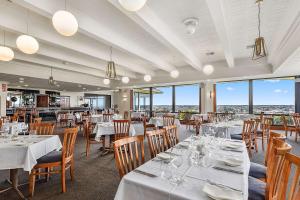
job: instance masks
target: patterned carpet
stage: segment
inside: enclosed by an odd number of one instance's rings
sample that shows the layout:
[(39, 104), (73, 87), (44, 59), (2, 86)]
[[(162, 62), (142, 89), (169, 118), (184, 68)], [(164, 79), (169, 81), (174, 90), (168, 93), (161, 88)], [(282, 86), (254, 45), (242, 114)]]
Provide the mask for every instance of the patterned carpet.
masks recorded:
[[(61, 193), (60, 179), (60, 175), (52, 175), (49, 182), (42, 181), (36, 184), (34, 200), (41, 200), (47, 199), (52, 200), (109, 200), (113, 199), (118, 187), (119, 181), (119, 176), (114, 163), (114, 156), (111, 154), (101, 157), (98, 149), (99, 145), (92, 145), (90, 157), (86, 158), (84, 153), (85, 151), (85, 140), (80, 132), (76, 143), (75, 156), (75, 181), (71, 183), (69, 176), (67, 176), (67, 192), (64, 194)], [(11, 200), (20, 199), (16, 193), (12, 190), (11, 190), (3, 194), (0, 194), (0, 199)], [(2, 170), (0, 173), (0, 190), (8, 186), (4, 181), (5, 179), (9, 177), (9, 170)], [(300, 143), (294, 143), (294, 136), (288, 138), (288, 142), (294, 147), (292, 151), (300, 156)], [(179, 132), (180, 138), (181, 140), (189, 136), (193, 132), (188, 130), (183, 125)], [(264, 159), (264, 154), (260, 149), (259, 153), (253, 155), (252, 161), (262, 163)], [(20, 172), (20, 183), (28, 181), (28, 173), (24, 172)], [(25, 195), (28, 195), (28, 185), (25, 185), (19, 188)], [(145, 147), (146, 158), (149, 159), (149, 153), (147, 143)], [(61, 128), (55, 132), (62, 133)]]

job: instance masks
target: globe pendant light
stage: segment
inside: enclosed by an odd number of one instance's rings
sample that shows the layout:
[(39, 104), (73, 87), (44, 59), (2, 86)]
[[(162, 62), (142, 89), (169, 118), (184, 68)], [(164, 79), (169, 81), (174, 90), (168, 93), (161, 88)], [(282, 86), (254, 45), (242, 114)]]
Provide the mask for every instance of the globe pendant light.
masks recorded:
[(129, 77), (122, 77), (122, 82), (126, 84), (129, 83), (130, 80)]
[(173, 78), (177, 78), (179, 75), (179, 71), (178, 70), (174, 70), (170, 72), (170, 76)]
[(11, 48), (5, 46), (5, 30), (4, 33), (4, 39), (3, 46), (0, 46), (0, 61), (11, 61), (14, 57), (14, 53)]
[(123, 8), (129, 11), (134, 12), (138, 11), (139, 10), (144, 6), (147, 1), (148, 0), (119, 0), (119, 2)]
[(103, 82), (105, 85), (109, 85), (110, 83), (110, 79), (106, 78), (103, 80)]
[(78, 28), (78, 23), (74, 15), (71, 13), (67, 11), (63, 10), (56, 11), (52, 18), (52, 23), (54, 27), (57, 32), (64, 36), (71, 36), (75, 34), (77, 32)]
[(206, 75), (211, 75), (214, 71), (214, 67), (211, 65), (205, 65), (203, 68), (203, 73)]
[(29, 35), (28, 34), (28, 25), (29, 11), (27, 11), (27, 29), (26, 34), (21, 35), (17, 38), (16, 43), (17, 46), (19, 50), (26, 54), (34, 54), (38, 51), (39, 47), (39, 44), (37, 40), (33, 37)]
[(145, 75), (144, 78), (145, 81), (147, 82), (151, 81), (152, 78), (151, 75)]

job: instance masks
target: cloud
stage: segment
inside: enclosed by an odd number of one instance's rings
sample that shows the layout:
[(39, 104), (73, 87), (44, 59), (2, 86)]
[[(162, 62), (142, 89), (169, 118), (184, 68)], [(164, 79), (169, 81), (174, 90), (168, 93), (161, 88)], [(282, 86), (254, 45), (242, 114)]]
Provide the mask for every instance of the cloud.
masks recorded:
[(286, 94), (288, 93), (288, 90), (284, 90), (283, 93)]
[(280, 89), (276, 89), (275, 88), (274, 93), (281, 93), (284, 92)]
[(277, 79), (266, 79), (268, 80), (264, 80), (264, 82), (275, 83), (277, 83), (281, 81)]
[(235, 89), (231, 87), (229, 87), (225, 88), (229, 91), (233, 91)]

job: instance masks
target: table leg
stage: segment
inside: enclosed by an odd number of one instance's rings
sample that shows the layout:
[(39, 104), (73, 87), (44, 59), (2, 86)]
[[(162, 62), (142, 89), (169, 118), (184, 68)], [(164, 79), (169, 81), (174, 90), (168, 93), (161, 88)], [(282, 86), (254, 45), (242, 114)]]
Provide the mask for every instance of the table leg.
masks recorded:
[(6, 181), (12, 186), (1, 191), (0, 190), (0, 194), (5, 192), (11, 189), (14, 189), (22, 199), (26, 199), (24, 195), (22, 193), (18, 188), (19, 186), (24, 185), (26, 184), (23, 184), (19, 185), (18, 182), (18, 169), (10, 169), (10, 179)]

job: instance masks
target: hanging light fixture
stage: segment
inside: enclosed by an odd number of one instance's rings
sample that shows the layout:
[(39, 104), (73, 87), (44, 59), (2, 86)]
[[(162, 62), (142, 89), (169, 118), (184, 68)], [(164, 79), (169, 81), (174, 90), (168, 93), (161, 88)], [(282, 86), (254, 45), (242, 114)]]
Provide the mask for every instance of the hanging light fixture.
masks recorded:
[(110, 83), (110, 79), (106, 78), (103, 80), (103, 82), (105, 85), (109, 85)]
[(261, 20), (260, 16), (261, 12), (261, 3), (264, 1), (262, 0), (256, 0), (256, 2), (258, 6), (258, 36), (255, 40), (255, 42), (253, 52), (252, 59), (255, 60), (262, 58), (267, 56), (266, 51), (266, 46), (265, 42), (264, 37), (261, 37), (261, 30), (260, 28), (261, 24)]
[(75, 34), (77, 32), (78, 28), (78, 24), (77, 20), (73, 14), (67, 11), (67, 4), (66, 0), (65, 1), (65, 10), (60, 10), (56, 11), (52, 18), (52, 22), (53, 26), (57, 32), (64, 36), (71, 36)]
[(123, 77), (122, 78), (122, 82), (126, 84), (129, 83), (130, 80), (129, 77), (125, 77), (127, 76)]
[(14, 53), (11, 48), (7, 47), (6, 48), (5, 41), (5, 30), (3, 33), (3, 46), (0, 46), (0, 61), (11, 61), (14, 57)]
[(21, 35), (17, 38), (16, 43), (17, 46), (19, 50), (26, 54), (34, 54), (38, 51), (39, 47), (39, 44), (37, 40), (33, 37), (29, 35), (28, 34), (28, 24), (29, 16), (29, 12), (27, 9), (27, 21), (26, 34)]
[(106, 85), (110, 84), (110, 79), (116, 79), (117, 77), (116, 73), (115, 64), (112, 60), (112, 47), (110, 47), (110, 61), (108, 61), (106, 69), (106, 75), (104, 80), (103, 81), (104, 84)]
[(139, 10), (146, 4), (147, 0), (119, 0), (119, 2), (123, 8), (129, 11), (134, 12), (138, 11)]
[(53, 77), (52, 74), (52, 66), (51, 68), (51, 76), (49, 78), (48, 82), (50, 86), (54, 86), (55, 85), (54, 81), (55, 82)]
[(203, 73), (206, 75), (211, 75), (214, 71), (214, 67), (211, 65), (205, 65), (203, 68)]
[(144, 78), (145, 81), (147, 82), (151, 81), (152, 78), (151, 75), (145, 75)]
[(177, 78), (179, 75), (179, 71), (178, 70), (174, 70), (170, 72), (170, 76), (173, 78)]

